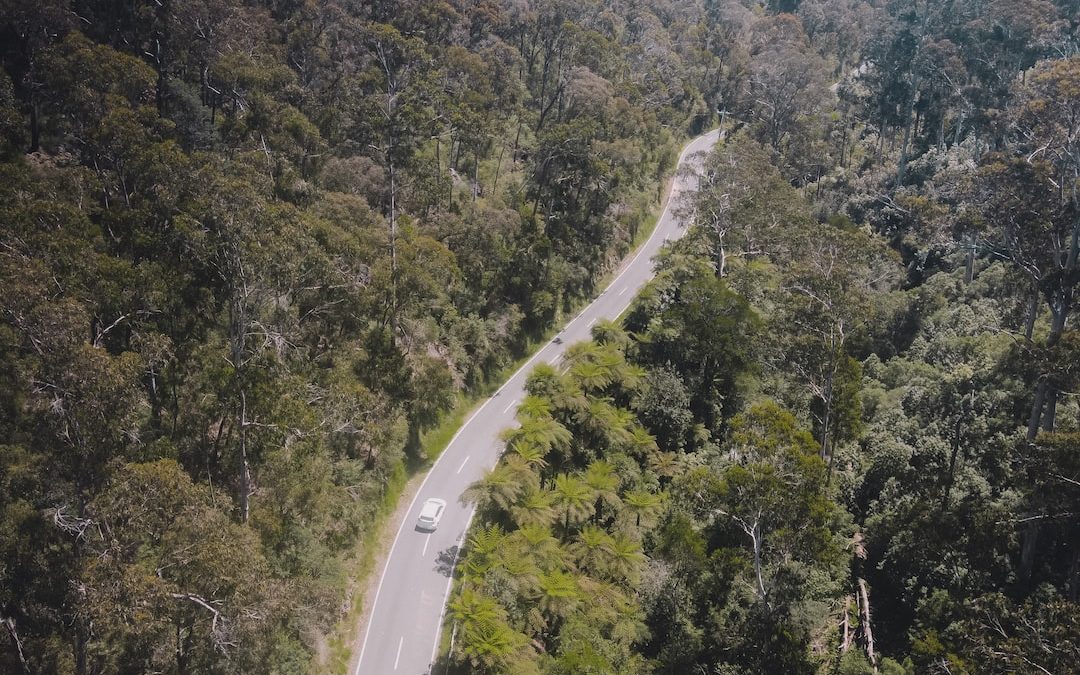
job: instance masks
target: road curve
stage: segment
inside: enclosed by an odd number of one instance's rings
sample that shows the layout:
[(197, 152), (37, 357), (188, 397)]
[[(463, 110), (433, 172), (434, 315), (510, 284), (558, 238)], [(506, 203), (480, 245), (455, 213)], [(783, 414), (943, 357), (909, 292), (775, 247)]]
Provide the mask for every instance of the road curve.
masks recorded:
[[(693, 188), (697, 178), (678, 170), (662, 214), (652, 235), (622, 267), (608, 287), (563, 328), (557, 337), (535, 353), (501, 388), (468, 418), (426, 475), (401, 523), (381, 575), (353, 675), (418, 675), (430, 673), (435, 657), (457, 556), (474, 511), (471, 505), (462, 505), (458, 499), (465, 489), (497, 463), (501, 450), (498, 432), (514, 423), (517, 405), (524, 396), (524, 384), (532, 367), (542, 362), (556, 363), (568, 345), (589, 338), (592, 325), (599, 320), (618, 318), (653, 275), (652, 258), (667, 241), (680, 237), (686, 231), (671, 210), (679, 194)], [(436, 532), (418, 532), (414, 526), (421, 506), (430, 496), (446, 499), (447, 509)], [(679, 170), (713, 146), (719, 137), (718, 129), (691, 140), (679, 156)]]

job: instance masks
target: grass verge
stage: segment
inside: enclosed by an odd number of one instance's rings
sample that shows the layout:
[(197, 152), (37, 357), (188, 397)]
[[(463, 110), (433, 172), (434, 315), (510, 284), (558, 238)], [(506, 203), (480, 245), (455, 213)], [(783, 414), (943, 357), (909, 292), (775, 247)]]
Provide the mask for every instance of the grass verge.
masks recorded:
[[(366, 589), (381, 549), (377, 544), (395, 511), (406, 488), (413, 479), (426, 473), (448, 445), (470, 414), (520, 368), (561, 329), (561, 325), (551, 327), (539, 336), (527, 341), (521, 357), (497, 371), (488, 382), (471, 392), (459, 394), (455, 406), (442, 417), (437, 425), (421, 434), (421, 447), (426, 460), (410, 472), (403, 463), (398, 466), (388, 482), (387, 490), (372, 522), (357, 544), (357, 554), (350, 568), (357, 571), (350, 583), (353, 591), (349, 610), (328, 638), (325, 663), (316, 665), (312, 672), (330, 675), (346, 675), (353, 653), (353, 649), (360, 636), (356, 634), (364, 607)], [(576, 314), (584, 304), (575, 303), (574, 311), (568, 314), (567, 320)]]

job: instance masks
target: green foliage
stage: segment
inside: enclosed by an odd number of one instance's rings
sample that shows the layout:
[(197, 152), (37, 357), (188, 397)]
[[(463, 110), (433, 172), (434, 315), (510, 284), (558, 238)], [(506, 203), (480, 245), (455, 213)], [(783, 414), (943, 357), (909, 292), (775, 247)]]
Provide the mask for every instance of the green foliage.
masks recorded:
[(522, 11), (511, 3), (175, 3), (5, 3), (0, 63), (0, 624), (0, 670), (14, 672), (302, 672), (315, 669), (323, 634), (341, 618), (350, 555), (396, 480), (425, 461), (423, 437), (467, 390), (476, 390), (586, 295), (627, 249), (659, 197), (678, 131), (726, 123), (725, 140), (701, 163), (697, 192), (678, 206), (691, 231), (658, 258), (658, 275), (631, 309), (626, 327), (597, 323), (593, 342), (569, 349), (563, 372), (547, 365), (534, 370), (502, 463), (468, 492), (479, 505), (451, 615), (462, 628), (453, 663), (484, 672), (1066, 672), (1077, 662), (1077, 391), (1078, 91), (1074, 1), (920, 3), (812, 0), (761, 3), (543, 2)]
[[(574, 436), (566, 455), (558, 457), (552, 487), (586, 498), (577, 481), (599, 459), (619, 468), (618, 502), (610, 502), (594, 479), (594, 511), (563, 518), (557, 530), (585, 580), (614, 580), (612, 556), (617, 536), (641, 537), (647, 570), (639, 599), (650, 634), (635, 648), (662, 672), (997, 672), (1065, 669), (1072, 641), (1076, 582), (1074, 433), (1074, 336), (1064, 320), (1072, 312), (1075, 204), (1062, 169), (1069, 161), (1073, 59), (1048, 59), (1020, 78), (1044, 54), (1031, 27), (1057, 37), (1059, 10), (1048, 3), (1008, 11), (1003, 3), (960, 3), (953, 10), (885, 3), (874, 17), (867, 4), (805, 1), (795, 17), (749, 16), (730, 6), (714, 11), (712, 30), (745, 31), (754, 102), (726, 96), (727, 112), (750, 119), (748, 133), (733, 132), (704, 163), (698, 191), (686, 207), (691, 232), (659, 258), (658, 275), (629, 312), (626, 336), (604, 326), (593, 334), (600, 345), (616, 345), (647, 371), (627, 398), (593, 344), (572, 348), (565, 377), (549, 369), (532, 375), (529, 389)], [(558, 624), (565, 641), (547, 662), (552, 672), (616, 670), (608, 641), (590, 633), (581, 621), (591, 608), (577, 607)], [(820, 109), (822, 63), (804, 55), (811, 48), (838, 63), (835, 111)], [(637, 452), (627, 440), (638, 428), (653, 433), (657, 446)], [(724, 68), (739, 68), (739, 43), (723, 47)], [(796, 101), (810, 114), (790, 116), (784, 106)], [(870, 64), (845, 73), (849, 58)]]
[[(255, 532), (234, 523), (214, 505), (208, 488), (193, 485), (189, 477), (174, 461), (164, 460), (147, 464), (129, 464), (115, 473), (103, 490), (87, 507), (84, 533), (85, 545), (94, 556), (79, 575), (84, 588), (78, 611), (102, 638), (93, 658), (102, 666), (121, 670), (151, 661), (155, 668), (213, 668), (222, 652), (229, 655), (230, 669), (239, 672), (266, 666), (269, 644), (256, 639), (281, 610), (274, 601), (276, 589)], [(149, 647), (172, 639), (180, 634), (183, 646), (174, 653)]]
[[(0, 426), (9, 491), (2, 496), (0, 671), (58, 672), (133, 670), (296, 672), (318, 669), (324, 635), (348, 613), (349, 563), (395, 480), (425, 462), (423, 438), (468, 390), (479, 389), (594, 286), (629, 247), (628, 220), (650, 210), (676, 138), (659, 122), (679, 129), (688, 112), (678, 100), (656, 107), (638, 85), (646, 75), (608, 60), (637, 42), (580, 27), (593, 13), (522, 15), (490, 3), (464, 9), (425, 0), (401, 12), (331, 3), (256, 7), (230, 2), (180, 2), (122, 7), (90, 2), (74, 13), (63, 3), (5, 5), (0, 86), (0, 279), (7, 290), (0, 302)], [(517, 462), (489, 477), (488, 508), (513, 508), (506, 527), (551, 525), (561, 519), (550, 485), (578, 452), (565, 414), (556, 419), (539, 408), (510, 443)], [(91, 525), (131, 501), (136, 473), (149, 494), (167, 500), (162, 481), (181, 491), (187, 520), (122, 533), (124, 555), (100, 561), (88, 544)], [(642, 375), (618, 353), (606, 351), (590, 361), (594, 381), (576, 383), (566, 397), (582, 401), (585, 389), (613, 383), (626, 401)], [(519, 636), (487, 631), (492, 649), (475, 655), (479, 663), (516, 672), (533, 648)], [(152, 562), (181, 571), (164, 542), (206, 540), (197, 580), (145, 573)], [(606, 477), (585, 517), (615, 519), (620, 512)], [(611, 438), (644, 455), (651, 447), (637, 427)], [(559, 139), (575, 139), (574, 153), (558, 147)]]
[(646, 364), (657, 365), (671, 364), (691, 393), (691, 408), (696, 418), (713, 434), (718, 434), (724, 421), (734, 415), (739, 408), (744, 379), (754, 368), (754, 341), (760, 326), (759, 318), (745, 299), (733, 291), (706, 266), (697, 262), (665, 270), (637, 302), (627, 321), (630, 329), (641, 334), (640, 357)]

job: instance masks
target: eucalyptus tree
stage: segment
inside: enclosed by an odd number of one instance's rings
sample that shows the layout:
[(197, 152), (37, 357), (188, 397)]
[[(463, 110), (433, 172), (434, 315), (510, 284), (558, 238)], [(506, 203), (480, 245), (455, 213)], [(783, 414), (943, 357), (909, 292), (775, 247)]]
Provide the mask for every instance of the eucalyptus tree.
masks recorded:
[(642, 334), (639, 349), (644, 364), (670, 364), (682, 378), (691, 394), (691, 410), (709, 432), (717, 433), (726, 419), (734, 415), (739, 405), (739, 396), (744, 376), (754, 368), (755, 336), (760, 326), (760, 319), (745, 298), (735, 292), (706, 265), (698, 262), (662, 272), (637, 302), (628, 319), (628, 327)]
[[(1080, 267), (1080, 104), (1075, 93), (1080, 85), (1080, 55), (1070, 58), (1044, 62), (1037, 66), (1024, 93), (1018, 120), (1026, 149), (1031, 148), (1030, 160), (1043, 155), (1054, 177), (1049, 181), (1056, 189), (1059, 214), (1048, 228), (1043, 223), (1042, 232), (1019, 231), (1015, 234), (1020, 241), (1035, 239), (1032, 243), (1042, 248), (1043, 255), (1039, 263), (1045, 281), (1041, 284), (1051, 315), (1051, 326), (1045, 345), (1052, 348), (1061, 338), (1073, 310), (1077, 283), (1077, 271)], [(1030, 439), (1041, 424), (1046, 430), (1053, 430), (1057, 395), (1045, 378), (1041, 378), (1033, 402), (1028, 431)]]
[(895, 287), (899, 276), (897, 256), (880, 242), (864, 232), (823, 225), (802, 231), (800, 249), (785, 279), (785, 310), (779, 319), (799, 327), (801, 334), (794, 337), (788, 348), (785, 367), (793, 370), (816, 401), (812, 409), (822, 459), (829, 459), (831, 472), (834, 441), (853, 438), (859, 422), (857, 391), (860, 378), (858, 364), (852, 361), (847, 352), (849, 340), (867, 325), (880, 298)]

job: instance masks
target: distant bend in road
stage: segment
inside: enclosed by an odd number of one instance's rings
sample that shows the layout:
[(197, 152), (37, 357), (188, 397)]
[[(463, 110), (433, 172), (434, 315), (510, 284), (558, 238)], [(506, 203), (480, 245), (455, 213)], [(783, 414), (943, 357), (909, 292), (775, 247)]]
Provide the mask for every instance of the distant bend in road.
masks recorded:
[[(502, 449), (498, 432), (514, 423), (516, 408), (525, 395), (524, 386), (528, 372), (538, 363), (557, 363), (568, 345), (589, 338), (591, 326), (599, 320), (618, 318), (653, 275), (652, 258), (667, 241), (679, 238), (685, 230), (670, 208), (679, 195), (695, 188), (697, 174), (681, 170), (694, 163), (717, 142), (719, 129), (693, 139), (683, 148), (665, 207), (650, 238), (622, 265), (616, 277), (600, 295), (565, 326), (558, 336), (539, 350), (466, 421), (431, 468), (414, 497), (397, 532), (379, 580), (353, 675), (429, 674), (435, 660), (446, 606), (459, 551), (473, 515), (473, 506), (461, 504), (459, 498), (466, 488), (496, 464)], [(432, 497), (447, 501), (436, 531), (430, 532), (415, 528), (419, 507)]]

